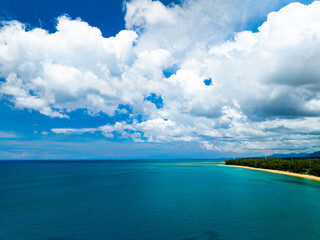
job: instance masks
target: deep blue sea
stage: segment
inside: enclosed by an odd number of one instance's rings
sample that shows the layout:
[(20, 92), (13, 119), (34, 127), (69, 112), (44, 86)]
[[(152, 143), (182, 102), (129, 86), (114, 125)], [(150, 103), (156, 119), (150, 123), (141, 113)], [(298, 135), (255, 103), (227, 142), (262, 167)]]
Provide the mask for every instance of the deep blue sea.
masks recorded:
[(7, 240), (152, 240), (196, 240), (200, 239), (209, 240), (288, 239), (292, 240), (299, 239), (307, 240), (320, 239), (320, 182), (265, 172), (221, 166), (217, 165), (217, 161), (200, 160), (186, 161), (162, 161), (10, 161), (0, 161), (0, 240)]

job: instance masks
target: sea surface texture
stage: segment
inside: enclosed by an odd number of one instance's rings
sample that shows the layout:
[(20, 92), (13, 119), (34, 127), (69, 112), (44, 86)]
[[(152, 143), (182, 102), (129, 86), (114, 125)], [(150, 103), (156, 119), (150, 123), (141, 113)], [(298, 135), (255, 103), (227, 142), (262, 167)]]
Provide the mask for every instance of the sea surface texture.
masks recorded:
[(208, 240), (291, 239), (320, 239), (320, 182), (265, 172), (221, 166), (215, 161), (194, 160), (190, 161), (162, 161), (157, 161), (50, 161), (28, 161), (0, 161), (0, 240), (149, 240), (196, 240), (204, 239)]

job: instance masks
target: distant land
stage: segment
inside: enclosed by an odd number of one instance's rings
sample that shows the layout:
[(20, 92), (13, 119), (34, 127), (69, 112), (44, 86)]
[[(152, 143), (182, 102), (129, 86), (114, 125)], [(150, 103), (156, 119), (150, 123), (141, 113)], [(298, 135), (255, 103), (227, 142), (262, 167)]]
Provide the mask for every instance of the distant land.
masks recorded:
[(319, 151), (312, 153), (306, 156), (307, 157), (320, 157), (320, 151)]
[[(266, 158), (268, 159), (260, 158), (247, 158), (226, 160), (225, 165), (236, 167), (248, 168), (255, 170), (268, 171), (272, 170), (271, 172), (294, 176), (299, 177), (307, 178), (315, 180), (320, 181), (320, 159), (315, 158), (311, 158), (303, 157), (305, 158), (286, 159), (286, 158), (282, 159), (278, 158)], [(307, 175), (312, 175), (317, 177), (311, 177)], [(287, 174), (289, 173), (295, 173), (293, 174)]]
[(273, 154), (266, 157), (271, 158), (289, 158), (293, 157), (294, 158), (301, 157), (305, 157), (309, 155), (309, 153), (296, 153), (292, 152), (294, 153), (284, 154)]
[(292, 152), (294, 153), (284, 154), (273, 154), (266, 157), (270, 158), (301, 158), (316, 157), (320, 157), (320, 151), (316, 151), (318, 152), (308, 153), (296, 153)]

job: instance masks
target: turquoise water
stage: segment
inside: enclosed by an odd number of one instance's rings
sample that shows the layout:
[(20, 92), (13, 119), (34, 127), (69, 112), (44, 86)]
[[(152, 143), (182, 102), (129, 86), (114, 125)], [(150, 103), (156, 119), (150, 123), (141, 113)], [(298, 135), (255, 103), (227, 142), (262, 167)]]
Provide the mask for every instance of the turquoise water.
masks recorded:
[(320, 183), (304, 179), (264, 172), (220, 166), (213, 161), (178, 161), (174, 162), (162, 161), (154, 162), (140, 161), (66, 162), (0, 162), (0, 240), (71, 240), (75, 239), (90, 240), (119, 240), (166, 240), (170, 239), (187, 240), (205, 239), (209, 240), (240, 239), (320, 239)]

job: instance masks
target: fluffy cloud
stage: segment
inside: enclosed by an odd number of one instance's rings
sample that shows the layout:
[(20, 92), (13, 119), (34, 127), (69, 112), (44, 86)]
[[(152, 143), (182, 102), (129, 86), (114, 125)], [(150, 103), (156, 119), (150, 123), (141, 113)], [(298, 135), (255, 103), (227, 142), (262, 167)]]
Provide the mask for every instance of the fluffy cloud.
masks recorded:
[(161, 118), (149, 120), (140, 123), (136, 122), (129, 124), (125, 122), (118, 122), (113, 125), (107, 125), (101, 126), (97, 128), (90, 128), (74, 129), (72, 128), (52, 129), (52, 132), (59, 134), (81, 134), (91, 132), (102, 132), (103, 135), (109, 138), (113, 138), (115, 134), (119, 135), (122, 138), (129, 138), (136, 142), (144, 141), (151, 142), (157, 142), (180, 141), (193, 141), (198, 140), (195, 129), (178, 124), (170, 120), (165, 120)]
[[(300, 149), (310, 151), (319, 147), (320, 119), (320, 2), (316, 1), (309, 5), (294, 3), (288, 5), (277, 12), (270, 13), (266, 21), (259, 27), (257, 32), (245, 31), (233, 32), (249, 26), (249, 22), (263, 13), (273, 1), (231, 1), (187, 0), (178, 5), (165, 6), (158, 1), (144, 0), (135, 0), (126, 3), (126, 28), (114, 37), (104, 38), (99, 30), (78, 19), (74, 20), (64, 16), (58, 18), (57, 31), (51, 34), (42, 29), (26, 30), (24, 25), (16, 21), (4, 22), (0, 32), (0, 78), (4, 79), (0, 84), (0, 91), (3, 97), (10, 99), (16, 108), (27, 108), (51, 117), (68, 118), (68, 113), (77, 109), (85, 109), (92, 115), (102, 112), (111, 116), (123, 111), (120, 106), (131, 106), (130, 120), (105, 125), (97, 128), (67, 129), (51, 129), (55, 134), (79, 134), (89, 132), (100, 132), (108, 138), (118, 137), (138, 142), (198, 141), (203, 148), (216, 151), (264, 151)], [(150, 95), (162, 100), (161, 108), (150, 100)], [(212, 84), (208, 86), (203, 82), (207, 79), (212, 79)]]
[(90, 26), (79, 19), (72, 20), (64, 16), (58, 19), (57, 32), (50, 34), (42, 29), (34, 29), (27, 31), (24, 25), (16, 21), (5, 22), (0, 33), (0, 66), (1, 78), (6, 80), (1, 85), (1, 93), (11, 97), (15, 107), (33, 109), (51, 117), (67, 117), (67, 112), (80, 108), (86, 108), (89, 112), (96, 113), (102, 111), (112, 116), (119, 103), (124, 102), (122, 91), (121, 75), (134, 60), (134, 51), (132, 46), (137, 37), (136, 32), (125, 30), (120, 32), (117, 36), (110, 38), (103, 38), (99, 29)]

